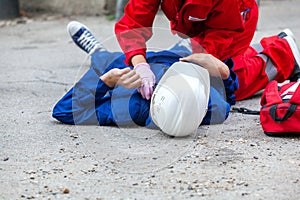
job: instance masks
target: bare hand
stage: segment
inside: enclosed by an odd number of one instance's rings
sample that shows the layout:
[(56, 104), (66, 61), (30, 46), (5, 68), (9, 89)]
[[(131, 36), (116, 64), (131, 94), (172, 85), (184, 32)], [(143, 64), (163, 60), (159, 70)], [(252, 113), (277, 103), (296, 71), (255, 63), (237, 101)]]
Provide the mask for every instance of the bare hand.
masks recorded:
[(230, 74), (230, 72), (228, 66), (224, 63), (210, 54), (202, 53), (196, 53), (198, 54), (193, 54), (191, 55), (180, 59), (180, 61), (191, 62), (199, 65), (208, 70), (208, 71), (211, 76), (215, 76), (220, 77), (224, 80), (228, 78)]
[(142, 81), (140, 77), (136, 72), (135, 70), (131, 70), (130, 68), (118, 69), (119, 68), (114, 68), (112, 69), (100, 77), (100, 78), (104, 83), (110, 87), (113, 87), (117, 85), (120, 85), (126, 88), (137, 88), (141, 86)]

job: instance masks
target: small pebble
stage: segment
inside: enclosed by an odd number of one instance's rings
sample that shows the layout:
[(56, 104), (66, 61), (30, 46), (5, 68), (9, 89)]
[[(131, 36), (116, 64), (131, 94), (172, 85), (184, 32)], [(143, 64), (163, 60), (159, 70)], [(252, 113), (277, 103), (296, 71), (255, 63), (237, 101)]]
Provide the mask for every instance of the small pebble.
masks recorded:
[(63, 191), (64, 194), (69, 194), (70, 190), (67, 188), (66, 187)]

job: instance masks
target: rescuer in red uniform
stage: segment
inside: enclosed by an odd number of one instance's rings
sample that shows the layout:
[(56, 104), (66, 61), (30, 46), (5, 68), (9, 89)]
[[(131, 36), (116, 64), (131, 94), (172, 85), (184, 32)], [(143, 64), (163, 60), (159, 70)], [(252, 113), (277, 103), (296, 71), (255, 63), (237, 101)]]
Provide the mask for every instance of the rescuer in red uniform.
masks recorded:
[(234, 71), (237, 75), (239, 80), (239, 88), (236, 93), (237, 101), (249, 97), (265, 87), (268, 82), (274, 79), (281, 82), (298, 74), (300, 58), (298, 58), (295, 42), (292, 34), (288, 29), (278, 35), (262, 39), (260, 44), (252, 47), (250, 45), (255, 32), (258, 19), (258, 7), (255, 0), (130, 0), (125, 9), (124, 16), (115, 24), (115, 31), (120, 45), (126, 56), (125, 62), (133, 67), (141, 76), (143, 83), (139, 90), (144, 98), (149, 99), (153, 91), (152, 87), (155, 82), (155, 78), (146, 60), (145, 53), (147, 48), (146, 43), (152, 36), (152, 27), (155, 16), (160, 8), (170, 21), (171, 29), (173, 33), (185, 38), (190, 38), (193, 54), (202, 53), (206, 53), (211, 54), (222, 61), (230, 59), (234, 62)]

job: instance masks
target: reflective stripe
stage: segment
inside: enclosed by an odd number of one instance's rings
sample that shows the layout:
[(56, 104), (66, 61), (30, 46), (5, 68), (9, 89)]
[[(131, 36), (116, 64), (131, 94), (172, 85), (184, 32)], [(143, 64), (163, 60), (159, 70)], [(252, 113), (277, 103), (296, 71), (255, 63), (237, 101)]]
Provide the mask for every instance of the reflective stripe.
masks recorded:
[(267, 74), (268, 78), (269, 82), (270, 81), (274, 80), (278, 72), (276, 68), (273, 63), (269, 57), (263, 54), (258, 54), (258, 56), (260, 56), (265, 62), (266, 63), (265, 72)]
[(259, 53), (258, 56), (260, 56), (265, 62), (266, 63), (265, 72), (267, 74), (268, 78), (269, 81), (274, 80), (278, 72), (276, 68), (270, 58), (264, 54), (260, 53), (261, 52), (264, 50), (263, 46), (259, 43), (255, 44), (251, 44), (252, 48), (253, 48)]
[(252, 48), (254, 48), (258, 53), (259, 51), (259, 53), (263, 51), (264, 49), (260, 43), (255, 43), (257, 44), (251, 44)]
[(286, 100), (291, 99), (291, 97), (294, 95), (292, 94), (288, 94), (290, 93), (294, 93), (298, 87), (300, 83), (298, 80), (296, 83), (291, 86), (280, 95), (282, 98), (282, 100)]

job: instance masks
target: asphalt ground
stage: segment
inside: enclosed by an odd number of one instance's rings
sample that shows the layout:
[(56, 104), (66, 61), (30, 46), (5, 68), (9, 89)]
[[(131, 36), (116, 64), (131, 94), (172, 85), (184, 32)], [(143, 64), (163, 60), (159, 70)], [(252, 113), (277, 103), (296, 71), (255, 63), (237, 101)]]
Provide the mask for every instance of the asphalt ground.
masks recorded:
[[(0, 199), (296, 199), (300, 199), (300, 144), (299, 137), (269, 137), (263, 133), (258, 116), (238, 113), (231, 113), (228, 119), (222, 125), (202, 126), (195, 134), (185, 138), (170, 138), (160, 132), (139, 127), (133, 128), (125, 128), (90, 126), (72, 126), (59, 123), (51, 117), (51, 110), (57, 101), (89, 67), (89, 61), (84, 52), (75, 47), (66, 31), (66, 25), (71, 20), (81, 21), (91, 29), (97, 38), (113, 51), (118, 50), (113, 33), (113, 22), (102, 16), (97, 17), (77, 16), (62, 17), (47, 14), (29, 19), (0, 22), (0, 42), (1, 46), (0, 61), (0, 103), (1, 107), (0, 118)], [(260, 7), (260, 18), (254, 43), (262, 37), (276, 34), (288, 27), (293, 31), (299, 44), (300, 38), (300, 2), (296, 0), (262, 0)], [(160, 14), (155, 21), (155, 35), (148, 45), (155, 50), (167, 47), (177, 39), (172, 36), (161, 38), (162, 33), (168, 35), (168, 21)], [(255, 110), (260, 110), (260, 93), (247, 100), (238, 102), (236, 107), (245, 107)]]

